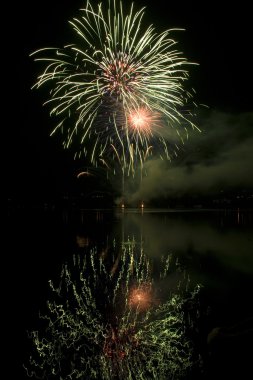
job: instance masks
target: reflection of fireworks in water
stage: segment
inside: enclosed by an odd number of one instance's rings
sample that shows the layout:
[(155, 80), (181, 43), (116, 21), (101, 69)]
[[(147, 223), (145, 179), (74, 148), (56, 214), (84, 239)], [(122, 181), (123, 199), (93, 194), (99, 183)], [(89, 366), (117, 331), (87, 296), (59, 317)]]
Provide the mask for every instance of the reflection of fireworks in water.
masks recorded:
[(134, 243), (122, 246), (122, 252), (117, 258), (117, 269), (109, 270), (106, 256), (100, 257), (95, 251), (91, 251), (90, 255), (84, 257), (74, 256), (73, 266), (64, 265), (61, 274), (60, 284), (57, 288), (50, 282), (51, 288), (56, 296), (54, 301), (48, 302), (49, 314), (41, 318), (46, 324), (44, 333), (33, 331), (31, 335), (36, 349), (35, 355), (31, 358), (27, 371), (29, 375), (44, 376), (49, 379), (57, 378), (68, 379), (163, 379), (167, 378), (176, 379), (184, 378), (191, 367), (193, 358), (193, 350), (190, 340), (186, 337), (185, 316), (183, 310), (186, 301), (190, 299), (194, 302), (198, 287), (186, 296), (184, 291), (170, 293), (169, 299), (165, 300), (162, 295), (158, 296), (159, 282), (165, 280), (169, 270), (170, 256), (161, 263), (164, 272), (156, 277), (151, 275), (151, 263), (143, 253), (142, 248), (138, 255)]
[(152, 283), (147, 284), (145, 283), (137, 287), (132, 287), (134, 288), (130, 289), (128, 302), (130, 307), (135, 307), (140, 309), (138, 310), (145, 310), (151, 307), (154, 302), (152, 291)]
[(63, 130), (65, 137), (64, 147), (69, 147), (75, 138), (80, 143), (84, 153), (93, 164), (102, 163), (106, 165), (118, 161), (123, 171), (134, 172), (137, 162), (142, 164), (150, 154), (154, 145), (159, 148), (159, 156), (168, 158), (175, 148), (171, 149), (177, 141), (177, 147), (187, 135), (187, 126), (196, 127), (192, 121), (188, 103), (191, 96), (185, 89), (183, 85), (188, 76), (186, 68), (189, 63), (175, 47), (176, 42), (170, 37), (172, 30), (168, 30), (160, 34), (156, 33), (152, 25), (143, 30), (142, 23), (144, 9), (134, 12), (132, 3), (129, 14), (124, 14), (121, 2), (107, 0), (110, 8), (104, 12), (102, 2), (96, 11), (88, 1), (85, 9), (81, 10), (81, 17), (73, 19), (70, 23), (80, 39), (78, 43), (65, 46), (61, 49), (55, 48), (42, 49), (36, 52), (36, 60), (45, 62), (48, 66), (39, 77), (35, 86), (51, 85), (51, 97), (48, 102), (51, 106), (51, 113), (59, 118), (59, 122), (55, 130)]

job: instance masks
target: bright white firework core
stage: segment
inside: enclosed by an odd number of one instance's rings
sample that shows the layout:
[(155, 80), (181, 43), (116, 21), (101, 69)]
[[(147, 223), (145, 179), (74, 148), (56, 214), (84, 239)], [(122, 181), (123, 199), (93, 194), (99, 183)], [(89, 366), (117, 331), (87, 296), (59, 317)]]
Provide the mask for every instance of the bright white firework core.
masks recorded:
[(139, 108), (138, 110), (134, 110), (130, 112), (128, 119), (131, 126), (139, 130), (142, 130), (149, 131), (153, 120), (151, 112), (148, 109), (144, 108)]

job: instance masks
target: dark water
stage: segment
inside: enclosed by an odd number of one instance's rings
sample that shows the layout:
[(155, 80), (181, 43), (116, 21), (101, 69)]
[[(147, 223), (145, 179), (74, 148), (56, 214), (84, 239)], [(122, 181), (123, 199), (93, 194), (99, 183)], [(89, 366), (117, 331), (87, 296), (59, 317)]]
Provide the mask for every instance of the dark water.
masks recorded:
[(197, 376), (208, 379), (229, 378), (236, 374), (243, 379), (247, 379), (246, 373), (250, 368), (253, 351), (246, 345), (251, 344), (253, 335), (252, 293), (253, 288), (253, 215), (251, 211), (236, 210), (204, 211), (133, 210), (96, 210), (92, 211), (82, 210), (77, 211), (44, 209), (20, 209), (9, 211), (8, 261), (5, 267), (7, 272), (4, 291), (8, 293), (7, 304), (8, 341), (10, 344), (9, 355), (11, 362), (8, 378), (23, 379), (27, 378), (22, 368), (22, 364), (27, 361), (30, 348), (26, 332), (36, 326), (39, 310), (44, 308), (48, 295), (48, 280), (58, 278), (63, 263), (72, 259), (73, 253), (88, 254), (92, 247), (97, 247), (98, 251), (102, 251), (114, 241), (119, 243), (134, 238), (137, 243), (142, 245), (144, 251), (150, 258), (157, 260), (163, 255), (171, 254), (179, 260), (189, 274), (190, 281), (193, 285), (199, 283), (203, 286), (201, 293), (201, 316), (199, 330), (199, 347), (203, 360), (203, 371)]

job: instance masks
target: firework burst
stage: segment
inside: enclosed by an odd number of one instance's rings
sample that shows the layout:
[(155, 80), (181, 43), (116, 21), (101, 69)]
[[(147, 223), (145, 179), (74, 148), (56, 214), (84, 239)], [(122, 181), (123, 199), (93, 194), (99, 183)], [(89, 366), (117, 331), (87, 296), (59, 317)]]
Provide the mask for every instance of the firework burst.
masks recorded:
[(85, 257), (74, 256), (72, 264), (64, 265), (61, 274), (60, 283), (56, 287), (50, 280), (50, 287), (54, 294), (53, 300), (48, 301), (48, 313), (41, 319), (46, 323), (41, 331), (33, 331), (31, 335), (35, 349), (27, 369), (28, 376), (51, 379), (104, 379), (161, 379), (170, 378), (183, 379), (191, 368), (193, 356), (193, 345), (186, 335), (186, 317), (183, 310), (187, 298), (193, 302), (198, 291), (198, 287), (187, 295), (182, 287), (177, 293), (169, 292), (165, 300), (159, 289), (159, 283), (163, 282), (168, 274), (172, 257), (163, 258), (161, 264), (163, 271), (154, 275), (152, 268), (153, 264), (136, 245), (134, 241), (129, 240), (114, 257), (114, 250), (106, 259), (93, 250)]
[(176, 41), (170, 37), (174, 30), (167, 30), (159, 34), (153, 27), (142, 28), (144, 9), (135, 12), (132, 4), (128, 13), (124, 13), (122, 2), (108, 0), (108, 10), (104, 11), (102, 2), (95, 10), (88, 0), (86, 7), (80, 10), (80, 17), (69, 21), (76, 34), (77, 42), (60, 48), (47, 48), (39, 50), (34, 53), (36, 61), (41, 61), (47, 65), (34, 87), (38, 88), (47, 84), (51, 87), (49, 103), (52, 115), (56, 116), (59, 121), (52, 133), (60, 129), (64, 135), (64, 144), (66, 148), (76, 141), (78, 145), (78, 156), (84, 153), (93, 164), (103, 163), (109, 166), (117, 161), (124, 173), (134, 173), (138, 164), (143, 164), (155, 147), (161, 158), (170, 158), (171, 148), (175, 141), (175, 129), (178, 140), (182, 142), (187, 135), (187, 127), (197, 128), (193, 122), (189, 111), (184, 111), (191, 96), (184, 88), (184, 83), (188, 76), (187, 66), (190, 64), (175, 47)]

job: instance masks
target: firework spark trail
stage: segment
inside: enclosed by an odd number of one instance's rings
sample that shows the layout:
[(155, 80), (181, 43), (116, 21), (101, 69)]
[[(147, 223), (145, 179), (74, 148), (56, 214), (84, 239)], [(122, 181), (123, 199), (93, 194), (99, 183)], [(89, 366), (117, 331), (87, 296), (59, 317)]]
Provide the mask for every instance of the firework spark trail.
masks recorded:
[(86, 7), (80, 10), (80, 17), (69, 22), (79, 38), (77, 42), (60, 48), (43, 48), (33, 53), (36, 61), (41, 61), (47, 65), (34, 87), (49, 85), (51, 89), (50, 98), (47, 102), (51, 108), (51, 114), (60, 119), (52, 134), (59, 129), (63, 130), (65, 138), (64, 147), (69, 147), (75, 140), (79, 142), (79, 148), (94, 165), (104, 161), (109, 167), (117, 159), (123, 173), (134, 174), (137, 164), (143, 166), (144, 161), (153, 153), (152, 147), (156, 147), (161, 158), (170, 158), (171, 147), (175, 142), (175, 129), (178, 134), (178, 141), (184, 143), (188, 127), (197, 128), (192, 119), (190, 111), (182, 111), (191, 99), (192, 95), (183, 88), (188, 76), (187, 66), (191, 64), (175, 47), (176, 42), (170, 35), (178, 29), (171, 29), (158, 34), (153, 26), (146, 28), (141, 27), (145, 8), (135, 12), (132, 4), (128, 14), (124, 13), (122, 2), (108, 0), (108, 10), (104, 10), (101, 2), (95, 10), (88, 0)]
[(166, 268), (157, 277), (152, 274), (152, 264), (143, 252), (142, 248), (138, 248), (134, 241), (130, 240), (122, 246), (122, 250), (116, 270), (112, 274), (110, 269), (115, 260), (110, 255), (108, 260), (99, 256), (96, 250), (92, 250), (89, 256), (82, 257), (78, 255), (73, 257), (73, 264), (63, 265), (59, 286), (54, 286), (50, 280), (50, 287), (54, 295), (54, 301), (48, 301), (48, 314), (40, 318), (45, 322), (45, 328), (40, 331), (32, 331), (31, 336), (35, 350), (26, 369), (28, 376), (36, 376), (49, 379), (76, 379), (83, 378), (108, 380), (113, 379), (163, 379), (168, 378), (183, 379), (192, 364), (193, 347), (185, 332), (185, 318), (183, 307), (187, 299), (194, 301), (199, 289), (198, 285), (187, 297), (182, 285), (181, 292), (170, 294), (164, 301), (159, 293), (159, 279), (165, 279), (169, 274), (171, 257), (164, 258), (162, 263), (166, 262)]

